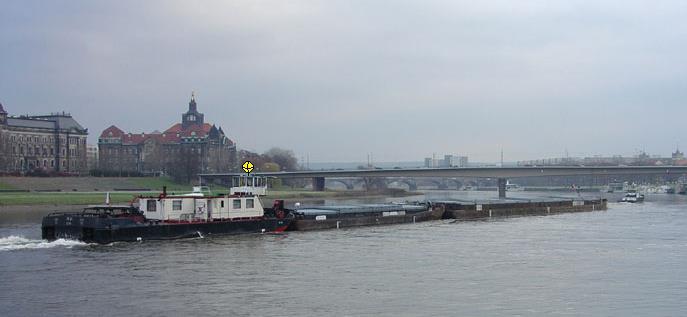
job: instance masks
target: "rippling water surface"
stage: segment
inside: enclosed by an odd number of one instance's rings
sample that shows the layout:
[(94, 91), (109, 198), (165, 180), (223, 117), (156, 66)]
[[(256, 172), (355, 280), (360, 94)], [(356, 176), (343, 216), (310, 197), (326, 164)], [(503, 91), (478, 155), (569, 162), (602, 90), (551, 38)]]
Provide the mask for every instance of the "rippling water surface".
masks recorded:
[[(643, 205), (610, 204), (608, 211), (461, 222), (447, 220), (412, 224), (314, 232), (205, 238), (162, 242), (118, 243), (104, 246), (61, 240), (49, 243), (40, 240), (40, 224), (35, 220), (3, 221), (0, 226), (0, 316), (62, 315), (239, 316), (291, 315), (296, 316), (346, 315), (389, 316), (447, 315), (480, 316), (518, 315), (529, 316), (679, 316), (687, 312), (687, 197), (678, 195), (652, 195)], [(428, 194), (435, 199), (475, 194), (445, 192)]]

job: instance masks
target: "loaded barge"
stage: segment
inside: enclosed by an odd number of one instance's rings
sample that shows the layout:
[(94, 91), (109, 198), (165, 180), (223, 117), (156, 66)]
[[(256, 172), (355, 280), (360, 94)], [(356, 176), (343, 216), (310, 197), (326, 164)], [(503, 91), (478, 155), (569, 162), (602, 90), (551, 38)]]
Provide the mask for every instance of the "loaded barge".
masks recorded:
[(301, 231), (351, 227), (361, 226), (380, 225), (404, 223), (413, 223), (417, 222), (441, 219), (444, 213), (444, 206), (436, 206), (428, 202), (416, 202), (418, 203), (394, 204), (376, 204), (352, 206), (324, 206), (297, 208), (292, 212), (295, 218), (288, 230), (297, 230)]
[(166, 190), (158, 196), (138, 196), (131, 205), (116, 206), (110, 205), (92, 206), (78, 212), (70, 212), (52, 213), (42, 219), (42, 239), (53, 240), (63, 238), (103, 244), (120, 241), (164, 240), (217, 235), (275, 232), (286, 231), (294, 216), (285, 208), (283, 200), (275, 200), (273, 208), (263, 208), (257, 194), (249, 191), (237, 191), (230, 195), (213, 196), (204, 194), (199, 188), (194, 188), (194, 192), (186, 195), (167, 195)]
[(565, 200), (525, 201), (511, 202), (496, 201), (484, 202), (473, 202), (445, 201), (435, 202), (436, 205), (445, 207), (444, 219), (470, 220), (497, 217), (524, 216), (551, 215), (551, 214), (606, 210), (607, 208), (607, 199), (567, 199)]

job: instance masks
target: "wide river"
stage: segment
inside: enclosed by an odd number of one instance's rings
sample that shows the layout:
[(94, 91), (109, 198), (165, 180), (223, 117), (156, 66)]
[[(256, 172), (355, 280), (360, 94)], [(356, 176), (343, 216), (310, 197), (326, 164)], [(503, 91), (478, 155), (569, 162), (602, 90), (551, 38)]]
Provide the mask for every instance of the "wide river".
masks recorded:
[[(447, 220), (411, 224), (323, 231), (205, 238), (162, 242), (122, 243), (101, 246), (69, 241), (44, 242), (40, 240), (40, 215), (21, 216), (0, 213), (0, 316), (278, 316), (572, 316), (687, 316), (687, 196), (649, 195), (643, 204), (609, 204), (609, 210), (547, 216), (502, 218), (483, 221), (458, 222)], [(494, 192), (427, 192), (430, 199), (479, 199), (495, 196)], [(508, 195), (529, 198), (545, 197), (551, 194), (519, 192)]]

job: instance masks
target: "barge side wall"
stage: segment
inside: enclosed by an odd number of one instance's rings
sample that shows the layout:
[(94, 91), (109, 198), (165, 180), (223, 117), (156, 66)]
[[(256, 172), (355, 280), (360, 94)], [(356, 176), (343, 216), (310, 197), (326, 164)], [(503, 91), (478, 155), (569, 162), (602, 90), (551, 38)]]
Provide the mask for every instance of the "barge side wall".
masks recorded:
[(444, 206), (446, 211), (444, 215), (444, 219), (452, 219), (465, 220), (495, 217), (523, 216), (546, 215), (560, 213), (564, 213), (581, 212), (603, 210), (607, 210), (607, 199), (599, 200), (575, 200), (548, 202), (526, 202), (504, 203), (480, 204), (436, 203)]

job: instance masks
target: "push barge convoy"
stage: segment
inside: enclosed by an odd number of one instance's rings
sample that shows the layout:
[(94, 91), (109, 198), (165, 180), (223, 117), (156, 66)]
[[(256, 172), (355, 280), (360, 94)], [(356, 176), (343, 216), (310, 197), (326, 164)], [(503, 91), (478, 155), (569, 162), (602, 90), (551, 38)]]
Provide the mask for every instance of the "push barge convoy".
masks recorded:
[(194, 187), (194, 193), (183, 195), (168, 195), (165, 189), (159, 196), (139, 196), (129, 205), (109, 205), (91, 206), (79, 212), (52, 213), (42, 219), (42, 238), (47, 240), (74, 239), (92, 243), (106, 244), (119, 241), (163, 240), (220, 235), (279, 232), (289, 230), (314, 230), (417, 222), (444, 219), (468, 220), (472, 219), (511, 216), (545, 215), (559, 213), (604, 210), (608, 207), (606, 199), (588, 200), (577, 199), (569, 200), (530, 202), (487, 202), (483, 203), (450, 201), (440, 202), (419, 202), (400, 204), (383, 204), (348, 206), (323, 206), (286, 208), (283, 200), (275, 200), (272, 208), (263, 208), (259, 197), (267, 192), (265, 187), (242, 186), (231, 188), (229, 195), (209, 195)]

